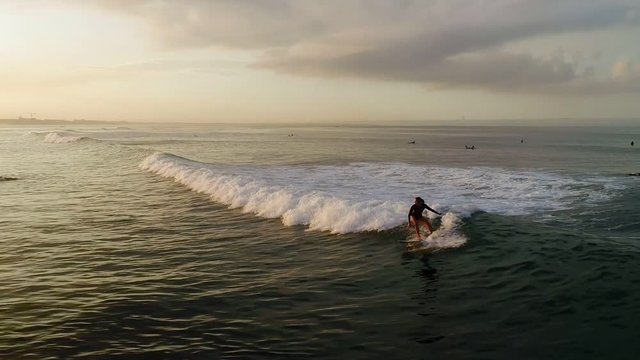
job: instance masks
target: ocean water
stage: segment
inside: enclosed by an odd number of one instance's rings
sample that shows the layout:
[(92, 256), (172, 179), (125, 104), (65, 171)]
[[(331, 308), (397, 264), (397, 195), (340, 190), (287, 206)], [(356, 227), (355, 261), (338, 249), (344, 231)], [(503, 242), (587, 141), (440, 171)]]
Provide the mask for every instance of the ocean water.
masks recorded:
[[(380, 359), (636, 359), (640, 350), (640, 179), (626, 174), (640, 172), (640, 147), (630, 147), (630, 140), (640, 141), (640, 126), (576, 126), (572, 127), (496, 126), (124, 125), (0, 125), (0, 359)], [(406, 225), (408, 209), (417, 195), (445, 216), (429, 216), (437, 231), (424, 242)]]

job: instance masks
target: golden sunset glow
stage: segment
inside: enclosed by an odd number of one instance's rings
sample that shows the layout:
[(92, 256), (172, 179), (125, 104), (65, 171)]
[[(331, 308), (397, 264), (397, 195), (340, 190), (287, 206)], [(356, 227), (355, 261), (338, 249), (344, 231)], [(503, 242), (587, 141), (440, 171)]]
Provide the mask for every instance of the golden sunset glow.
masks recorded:
[(602, 117), (638, 117), (640, 108), (636, 99), (640, 90), (640, 48), (634, 39), (640, 38), (638, 6), (632, 2), (571, 1), (556, 9), (544, 4), (525, 6), (507, 2), (494, 2), (482, 13), (460, 6), (457, 1), (396, 5), (377, 1), (370, 6), (348, 2), (330, 2), (320, 5), (310, 2), (149, 1), (59, 1), (0, 1), (0, 118), (14, 118), (34, 113), (38, 118), (48, 118), (147, 121), (242, 122), (375, 121), (455, 119)]

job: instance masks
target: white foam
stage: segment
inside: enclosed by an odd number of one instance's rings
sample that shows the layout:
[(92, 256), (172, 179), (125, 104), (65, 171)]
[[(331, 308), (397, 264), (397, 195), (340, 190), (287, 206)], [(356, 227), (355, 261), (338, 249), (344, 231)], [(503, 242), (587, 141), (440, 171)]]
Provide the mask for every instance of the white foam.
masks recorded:
[(44, 141), (48, 143), (71, 143), (79, 141), (85, 139), (87, 139), (87, 137), (79, 136), (73, 136), (66, 133), (58, 132), (50, 132), (45, 134)]
[(459, 231), (459, 226), (462, 220), (460, 215), (452, 212), (444, 214), (444, 215), (440, 226), (430, 235), (426, 239), (421, 241), (420, 248), (423, 249), (436, 251), (437, 250), (449, 248), (455, 248), (463, 246), (467, 241), (466, 236)]
[(387, 230), (406, 223), (408, 209), (416, 195), (424, 197), (430, 206), (441, 212), (448, 212), (443, 218), (441, 227), (431, 236), (432, 246), (453, 247), (462, 245), (467, 240), (457, 230), (462, 219), (479, 210), (507, 215), (529, 214), (566, 208), (575, 202), (591, 201), (590, 192), (598, 192), (604, 197), (608, 196), (604, 187), (594, 190), (591, 182), (582, 182), (566, 176), (532, 171), (517, 171), (495, 168), (461, 168), (429, 167), (399, 163), (358, 163), (341, 166), (284, 166), (270, 167), (248, 166), (226, 166), (201, 163), (165, 153), (156, 153), (141, 161), (140, 168), (172, 179), (195, 191), (209, 195), (212, 200), (267, 218), (281, 218), (285, 225), (308, 225), (309, 229), (341, 233)]

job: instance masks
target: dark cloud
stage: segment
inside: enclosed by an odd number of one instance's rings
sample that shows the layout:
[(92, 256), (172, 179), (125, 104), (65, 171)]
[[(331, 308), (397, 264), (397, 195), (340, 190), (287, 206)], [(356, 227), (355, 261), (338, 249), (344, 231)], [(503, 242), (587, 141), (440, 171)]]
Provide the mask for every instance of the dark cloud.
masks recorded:
[[(92, 3), (145, 18), (164, 45), (171, 47), (196, 47), (219, 46), (260, 51), (263, 55), (255, 66), (293, 74), (335, 77), (355, 77), (393, 81), (416, 82), (442, 87), (470, 87), (509, 90), (537, 90), (549, 87), (580, 88), (589, 84), (596, 84), (592, 71), (581, 71), (578, 63), (525, 53), (511, 53), (504, 50), (507, 45), (530, 38), (627, 26), (638, 27), (640, 23), (640, 6), (636, 0), (358, 0), (190, 0), (98, 0)], [(610, 88), (625, 91), (636, 88), (625, 85)]]
[(384, 61), (378, 58), (368, 57), (350, 56), (334, 59), (310, 59), (289, 61), (290, 59), (270, 59), (260, 65), (285, 72), (323, 76), (350, 76), (395, 81), (431, 83), (439, 87), (480, 87), (496, 89), (506, 89), (519, 88), (525, 90), (545, 84), (555, 84), (570, 81), (578, 75), (572, 64), (556, 60), (539, 59), (527, 54), (514, 54), (502, 52), (468, 54), (434, 60), (422, 57), (412, 57), (408, 59), (399, 59), (389, 58)]

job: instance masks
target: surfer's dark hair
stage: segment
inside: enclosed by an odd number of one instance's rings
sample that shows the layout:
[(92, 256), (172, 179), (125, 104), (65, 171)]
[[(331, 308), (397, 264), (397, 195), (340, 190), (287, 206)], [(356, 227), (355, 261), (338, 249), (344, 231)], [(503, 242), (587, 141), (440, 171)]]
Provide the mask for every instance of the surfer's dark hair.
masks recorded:
[(424, 201), (421, 197), (417, 197), (416, 196), (415, 201), (420, 202), (424, 202)]

